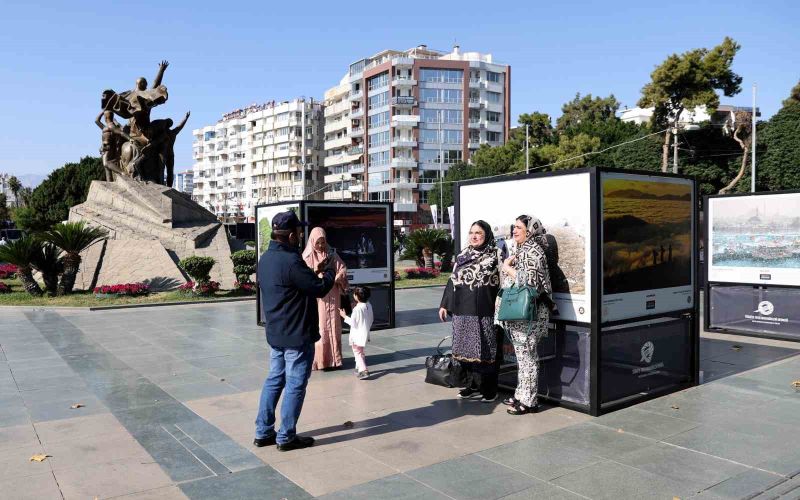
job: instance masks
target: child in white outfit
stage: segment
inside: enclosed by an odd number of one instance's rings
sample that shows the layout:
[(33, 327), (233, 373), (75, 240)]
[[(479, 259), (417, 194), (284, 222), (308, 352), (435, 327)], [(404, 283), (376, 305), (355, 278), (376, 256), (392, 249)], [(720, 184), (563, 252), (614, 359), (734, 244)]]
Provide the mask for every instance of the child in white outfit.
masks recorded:
[(343, 309), (340, 309), (340, 315), (350, 327), (349, 342), (353, 351), (356, 364), (356, 370), (358, 378), (362, 380), (367, 379), (370, 375), (367, 369), (364, 351), (365, 344), (369, 341), (370, 330), (374, 320), (372, 307), (368, 301), (370, 296), (370, 291), (368, 287), (359, 286), (354, 289), (353, 295), (357, 302), (356, 306), (353, 308), (351, 317), (348, 317)]

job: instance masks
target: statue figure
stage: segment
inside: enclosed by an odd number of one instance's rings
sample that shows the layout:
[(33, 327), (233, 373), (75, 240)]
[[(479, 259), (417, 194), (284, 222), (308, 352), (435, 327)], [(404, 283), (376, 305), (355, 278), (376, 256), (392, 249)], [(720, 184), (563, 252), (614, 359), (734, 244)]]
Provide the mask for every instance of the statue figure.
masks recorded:
[[(110, 90), (103, 91), (101, 103), (107, 124), (103, 128), (98, 116), (96, 122), (103, 130), (103, 152), (111, 151), (107, 169), (107, 179), (113, 179), (113, 174), (129, 175), (135, 179), (163, 184), (171, 185), (174, 167), (174, 144), (176, 136), (183, 128), (189, 116), (188, 112), (176, 129), (171, 129), (174, 122), (170, 119), (150, 120), (151, 109), (166, 102), (168, 98), (168, 92), (162, 81), (168, 62), (162, 60), (151, 88), (148, 88), (147, 80), (143, 77), (137, 78), (134, 89), (120, 93)], [(128, 125), (122, 129), (114, 120), (114, 115), (128, 119)], [(118, 153), (114, 137), (126, 139), (119, 146)]]
[[(121, 151), (123, 139), (130, 142), (131, 138), (115, 120), (112, 110), (102, 110), (96, 118), (95, 122), (102, 131), (102, 143), (100, 151), (106, 176), (106, 181), (111, 182), (114, 180), (114, 174), (121, 175), (127, 175), (121, 169), (120, 163)], [(101, 117), (105, 117), (105, 127), (101, 121)]]

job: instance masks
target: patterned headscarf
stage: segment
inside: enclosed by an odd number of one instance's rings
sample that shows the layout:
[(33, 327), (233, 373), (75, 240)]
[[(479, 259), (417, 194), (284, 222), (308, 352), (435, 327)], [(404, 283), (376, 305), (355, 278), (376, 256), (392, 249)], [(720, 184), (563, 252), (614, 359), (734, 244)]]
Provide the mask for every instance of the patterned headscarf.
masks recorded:
[(526, 285), (536, 287), (540, 293), (551, 294), (552, 290), (547, 260), (545, 252), (549, 246), (545, 236), (546, 230), (538, 218), (528, 215), (522, 215), (516, 219), (526, 224), (526, 240), (523, 244), (518, 246), (516, 253), (517, 261), (516, 265), (518, 286)]
[(483, 286), (499, 286), (498, 258), (495, 240), (491, 227), (484, 221), (480, 220), (473, 223), (471, 227), (477, 225), (483, 230), (486, 236), (483, 244), (478, 247), (468, 246), (460, 252), (456, 259), (456, 263), (451, 278), (453, 286), (464, 285), (472, 289)]

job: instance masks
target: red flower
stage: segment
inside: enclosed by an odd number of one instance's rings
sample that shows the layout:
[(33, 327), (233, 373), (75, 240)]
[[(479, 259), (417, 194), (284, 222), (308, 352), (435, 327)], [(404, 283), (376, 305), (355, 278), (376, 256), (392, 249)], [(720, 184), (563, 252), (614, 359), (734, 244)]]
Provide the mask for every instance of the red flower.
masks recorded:
[(130, 283), (128, 284), (104, 285), (94, 289), (94, 294), (101, 294), (123, 296), (134, 296), (147, 295), (149, 292), (149, 285), (142, 283)]

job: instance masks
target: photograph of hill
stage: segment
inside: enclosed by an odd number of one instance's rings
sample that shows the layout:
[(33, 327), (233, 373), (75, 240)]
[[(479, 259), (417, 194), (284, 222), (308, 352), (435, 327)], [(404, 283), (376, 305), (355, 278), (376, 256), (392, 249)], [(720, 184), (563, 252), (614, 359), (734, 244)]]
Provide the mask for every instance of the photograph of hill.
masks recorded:
[(658, 180), (637, 180), (621, 178), (606, 178), (603, 182), (603, 294), (608, 295), (690, 285), (692, 281), (692, 219), (692, 184), (670, 182)]

